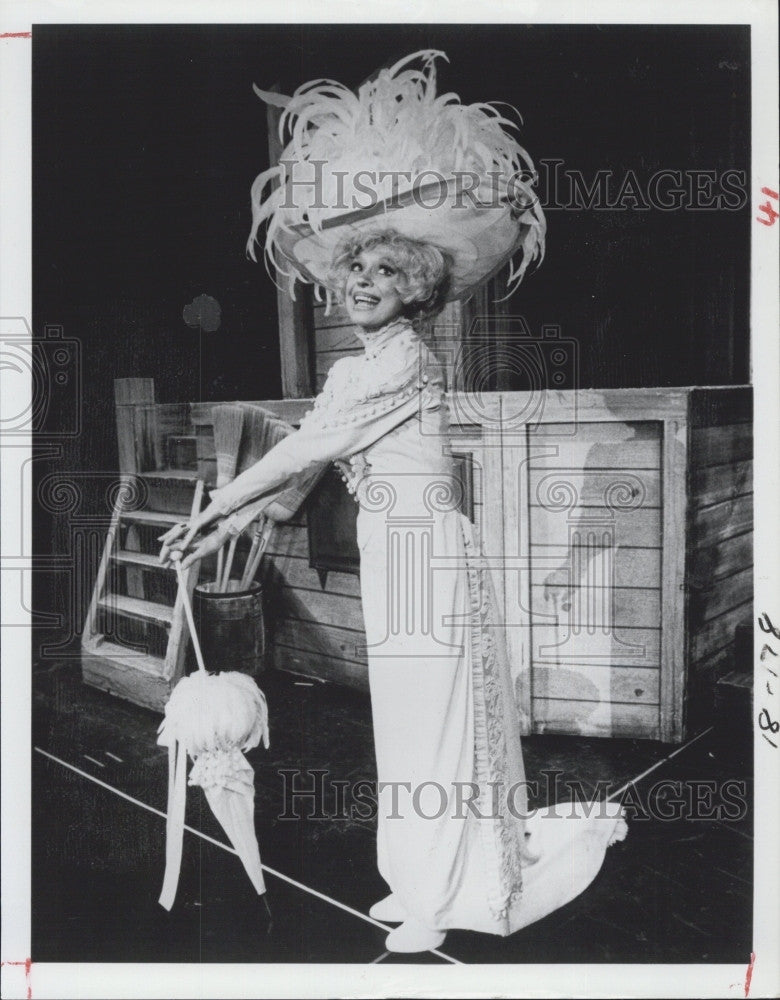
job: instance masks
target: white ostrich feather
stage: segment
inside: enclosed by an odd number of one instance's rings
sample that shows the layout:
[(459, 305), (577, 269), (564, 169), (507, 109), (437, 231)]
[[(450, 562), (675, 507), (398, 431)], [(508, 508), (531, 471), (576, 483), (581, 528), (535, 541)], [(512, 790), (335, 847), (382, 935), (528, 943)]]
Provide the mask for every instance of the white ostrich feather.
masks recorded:
[[(435, 59), (447, 57), (443, 52), (431, 49), (412, 53), (361, 86), (357, 94), (334, 80), (318, 79), (305, 83), (290, 98), (253, 88), (263, 102), (284, 108), (278, 125), (282, 144), (289, 135), (278, 165), (258, 175), (251, 189), (252, 227), (246, 250), (253, 260), (260, 227), (266, 222), (265, 255), (268, 272), (287, 278), (291, 292), (295, 279), (310, 281), (279, 248), (280, 236), (303, 224), (320, 233), (324, 222), (357, 207), (366, 206), (366, 186), (382, 201), (393, 193), (391, 176), (380, 181), (381, 173), (410, 172), (414, 179), (428, 170), (443, 178), (465, 170), (496, 183), (500, 197), (505, 198), (510, 177), (517, 217), (525, 224), (514, 251), (522, 251), (522, 260), (511, 269), (510, 284), (518, 283), (530, 261), (544, 255), (545, 219), (528, 179), (535, 175), (531, 159), (512, 133), (518, 125), (491, 103), (462, 104), (456, 93), (436, 94)], [(376, 177), (376, 183), (368, 179), (366, 171)]]

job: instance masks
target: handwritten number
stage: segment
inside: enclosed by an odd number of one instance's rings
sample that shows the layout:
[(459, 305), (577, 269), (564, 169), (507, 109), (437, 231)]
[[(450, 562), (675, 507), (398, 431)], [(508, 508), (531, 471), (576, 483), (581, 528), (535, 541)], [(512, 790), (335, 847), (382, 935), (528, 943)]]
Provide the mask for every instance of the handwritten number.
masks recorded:
[[(763, 632), (772, 634), (775, 638), (780, 639), (780, 632), (775, 628), (766, 612), (762, 612), (762, 617), (758, 619), (759, 626)], [(765, 618), (765, 622), (761, 620)]]
[(774, 735), (780, 731), (780, 722), (772, 720), (766, 708), (761, 710), (758, 719), (760, 728), (763, 730), (768, 730)]
[[(759, 212), (764, 212), (767, 216), (767, 220), (758, 215), (755, 220), (769, 227), (773, 226), (775, 222), (780, 215), (768, 199), (764, 204), (759, 205)], [(767, 187), (762, 187), (761, 192), (776, 201), (778, 200), (778, 193)]]

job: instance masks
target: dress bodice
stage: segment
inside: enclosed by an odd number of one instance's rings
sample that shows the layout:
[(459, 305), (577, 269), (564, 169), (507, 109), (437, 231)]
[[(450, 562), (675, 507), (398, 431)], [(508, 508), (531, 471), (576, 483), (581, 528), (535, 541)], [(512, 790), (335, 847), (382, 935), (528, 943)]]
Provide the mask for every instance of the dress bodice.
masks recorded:
[(357, 454), (347, 456), (339, 463), (350, 491), (355, 492), (359, 482), (368, 475), (375, 476), (422, 474), (448, 475), (452, 466), (447, 443), (447, 410), (444, 401), (444, 385), (440, 362), (415, 331), (403, 321), (388, 326), (376, 334), (356, 333), (364, 345), (364, 353), (341, 358), (332, 368), (322, 392), (315, 402), (313, 413), (332, 414), (334, 418), (369, 404), (378, 416), (386, 408), (397, 405), (399, 397), (417, 397), (418, 404), (408, 417)]

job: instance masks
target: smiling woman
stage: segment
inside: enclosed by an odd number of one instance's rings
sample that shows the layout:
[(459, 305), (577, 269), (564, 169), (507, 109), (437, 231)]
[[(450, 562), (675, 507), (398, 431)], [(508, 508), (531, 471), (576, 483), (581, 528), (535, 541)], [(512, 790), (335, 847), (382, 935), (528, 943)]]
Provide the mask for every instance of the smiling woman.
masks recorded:
[(346, 236), (335, 252), (331, 280), (333, 287), (342, 290), (341, 297), (350, 319), (365, 328), (372, 328), (388, 320), (390, 300), (409, 318), (425, 318), (439, 313), (449, 290), (452, 259), (450, 255), (437, 247), (407, 238), (392, 229), (379, 229)]
[[(540, 824), (543, 811), (529, 817), (518, 713), (491, 580), (479, 556), (472, 523), (460, 510), (460, 492), (450, 445), (441, 365), (420, 336), (416, 321), (439, 313), (448, 297), (462, 297), (514, 257), (513, 281), (519, 282), (529, 262), (543, 253), (545, 219), (531, 191), (522, 212), (510, 198), (509, 179), (519, 161), (530, 162), (489, 105), (462, 107), (452, 94), (442, 106), (435, 97), (434, 52), (420, 52), (383, 71), (355, 97), (334, 83), (312, 95), (312, 84), (298, 89), (300, 102), (272, 95), (295, 121), (289, 158), (316, 153), (319, 137), (327, 145), (349, 109), (364, 148), (409, 158), (412, 137), (426, 169), (450, 170), (484, 156), (503, 199), (460, 219), (472, 239), (453, 240), (453, 213), (446, 207), (422, 217), (410, 201), (341, 225), (337, 213), (304, 233), (288, 210), (284, 184), (262, 202), (267, 173), (255, 181), (253, 241), (260, 221), (269, 217), (266, 256), (274, 264), (279, 254), (300, 278), (328, 285), (329, 296), (341, 298), (365, 348), (364, 355), (340, 358), (300, 427), (237, 478), (211, 494), (212, 503), (188, 524), (165, 535), (161, 559), (191, 564), (208, 550), (208, 541), (197, 536), (208, 525), (219, 522), (218, 532), (232, 532), (244, 506), (328, 462), (350, 460), (352, 489), (360, 505), (357, 528), (378, 782), (377, 865), (392, 893), (370, 908), (372, 918), (402, 924), (387, 936), (387, 950), (410, 953), (439, 948), (449, 928), (464, 928), (505, 936), (546, 915), (584, 890), (598, 872), (608, 845), (625, 837), (626, 826), (619, 803), (572, 803), (564, 822)], [(330, 157), (329, 167), (359, 153), (345, 136)], [(453, 133), (462, 145), (453, 160)], [(299, 244), (308, 241), (304, 267)], [(421, 59), (422, 70), (407, 68)]]

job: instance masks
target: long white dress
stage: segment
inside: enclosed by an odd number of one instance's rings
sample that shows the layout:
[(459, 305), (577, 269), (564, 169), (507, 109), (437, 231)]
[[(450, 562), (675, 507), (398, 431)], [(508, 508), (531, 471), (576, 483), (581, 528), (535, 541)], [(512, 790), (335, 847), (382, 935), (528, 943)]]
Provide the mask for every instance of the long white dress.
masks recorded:
[(447, 416), (438, 364), (410, 326), (397, 322), (364, 339), (365, 354), (339, 360), (302, 425), (254, 466), (212, 496), (237, 531), (259, 508), (249, 500), (271, 496), (279, 487), (331, 460), (353, 459), (352, 488), (359, 502), (358, 538), (378, 781), (377, 868), (408, 913), (432, 929), (466, 928), (504, 936), (544, 916), (584, 891), (600, 869), (607, 846), (626, 835), (620, 805), (568, 803), (528, 815), (519, 721), (488, 573), (481, 565), (471, 523), (459, 511), (459, 496), (447, 439)]

